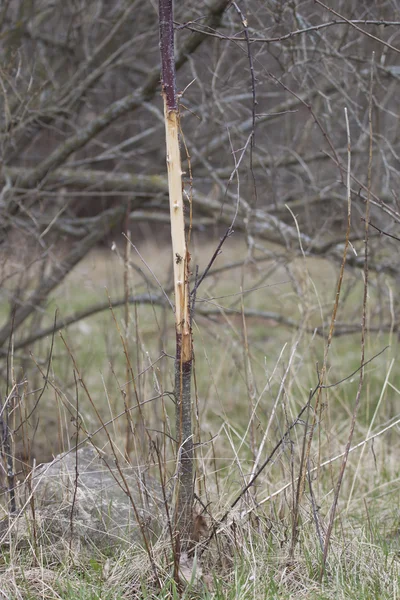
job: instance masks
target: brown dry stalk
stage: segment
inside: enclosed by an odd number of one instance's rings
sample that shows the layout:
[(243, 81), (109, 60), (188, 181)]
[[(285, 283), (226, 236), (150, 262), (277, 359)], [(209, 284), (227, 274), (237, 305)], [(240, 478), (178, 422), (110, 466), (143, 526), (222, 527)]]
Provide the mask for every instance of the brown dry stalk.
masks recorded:
[[(342, 261), (337, 285), (335, 299), (331, 319), (327, 342), (325, 348), (322, 368), (319, 377), (319, 385), (314, 408), (313, 417), (304, 458), (300, 467), (298, 492), (297, 501), (294, 507), (293, 522), (293, 531), (291, 551), (292, 556), (297, 539), (299, 512), (300, 505), (305, 486), (305, 480), (307, 472), (307, 467), (311, 451), (311, 446), (316, 428), (318, 416), (320, 412), (321, 400), (327, 368), (328, 357), (335, 329), (336, 319), (339, 303), (349, 243), (351, 224), (351, 197), (350, 176), (351, 156), (350, 137), (348, 137), (348, 157), (347, 180), (347, 222), (346, 235)], [(345, 108), (346, 121), (347, 123), (347, 111)], [(321, 462), (319, 457), (318, 464)]]
[[(323, 558), (323, 562), (320, 574), (320, 581), (323, 578), (329, 549), (329, 545), (335, 518), (341, 486), (349, 454), (354, 433), (355, 425), (360, 402), (364, 379), (365, 342), (367, 329), (367, 310), (368, 288), (368, 265), (369, 251), (368, 253), (369, 231), (370, 193), (368, 193), (365, 214), (364, 266), (364, 291), (363, 298), (362, 317), (360, 371), (358, 387), (352, 416), (349, 434), (344, 455), (342, 461), (338, 479), (336, 486), (333, 503), (330, 513), (330, 517), (324, 545)], [(373, 145), (372, 124), (372, 100), (373, 78), (374, 54), (373, 52), (371, 64), (371, 71), (368, 119), (369, 117), (369, 146), (368, 179), (368, 192), (371, 188), (372, 168), (372, 149)], [(348, 135), (349, 159), (350, 164), (350, 129), (346, 110), (346, 123)], [(350, 165), (349, 163), (348, 174), (348, 193), (350, 198)]]
[[(155, 579), (161, 589), (161, 585), (158, 573), (158, 569), (154, 558), (152, 546), (148, 537), (148, 532), (138, 510), (127, 481), (119, 462), (119, 458), (115, 449), (115, 445), (110, 435), (106, 424), (103, 420), (93, 399), (78, 366), (74, 355), (66, 340), (60, 332), (60, 336), (73, 364), (76, 375), (77, 381), (83, 389), (106, 436), (113, 454), (116, 468), (121, 479), (120, 481), (108, 464), (97, 447), (93, 443), (93, 447), (104, 464), (107, 468), (117, 484), (128, 498), (132, 507), (136, 521), (139, 527), (142, 537)], [(88, 436), (91, 443), (91, 436)], [(77, 442), (76, 448), (80, 445)]]

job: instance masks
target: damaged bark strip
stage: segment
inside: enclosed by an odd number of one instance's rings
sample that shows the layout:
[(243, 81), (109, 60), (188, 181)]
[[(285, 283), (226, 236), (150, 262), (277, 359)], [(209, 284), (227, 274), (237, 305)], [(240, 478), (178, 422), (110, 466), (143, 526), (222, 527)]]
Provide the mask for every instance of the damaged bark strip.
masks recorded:
[(162, 71), (162, 85), (166, 134), (166, 146), (172, 246), (174, 267), (175, 312), (176, 336), (175, 381), (177, 464), (177, 483), (175, 499), (175, 526), (179, 548), (178, 553), (189, 545), (192, 529), (193, 479), (193, 450), (191, 393), (192, 355), (192, 337), (190, 321), (189, 267), (190, 255), (187, 249), (184, 222), (184, 211), (182, 187), (182, 175), (179, 142), (179, 117), (176, 87), (176, 78), (174, 57), (173, 0), (159, 0), (160, 47)]

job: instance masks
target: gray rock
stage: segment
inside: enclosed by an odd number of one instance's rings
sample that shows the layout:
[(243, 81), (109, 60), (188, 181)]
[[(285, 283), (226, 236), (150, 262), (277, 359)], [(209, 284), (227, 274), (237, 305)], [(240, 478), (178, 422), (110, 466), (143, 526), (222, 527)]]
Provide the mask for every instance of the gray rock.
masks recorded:
[(20, 497), (20, 505), (26, 504), (26, 508), (17, 518), (19, 522), (13, 524), (12, 530), (20, 546), (29, 537), (31, 541), (34, 526), (38, 542), (43, 547), (51, 545), (53, 554), (57, 549), (62, 552), (67, 545), (81, 551), (83, 546), (94, 545), (103, 550), (121, 544), (131, 543), (140, 539), (142, 534), (138, 523), (138, 518), (145, 528), (148, 537), (159, 535), (166, 521), (165, 512), (160, 486), (142, 470), (128, 465), (121, 456), (118, 469), (116, 462), (91, 446), (87, 446), (75, 452), (66, 453), (58, 456), (51, 462), (40, 466), (33, 474), (31, 483), (35, 507), (35, 519), (29, 504), (29, 490), (27, 485)]

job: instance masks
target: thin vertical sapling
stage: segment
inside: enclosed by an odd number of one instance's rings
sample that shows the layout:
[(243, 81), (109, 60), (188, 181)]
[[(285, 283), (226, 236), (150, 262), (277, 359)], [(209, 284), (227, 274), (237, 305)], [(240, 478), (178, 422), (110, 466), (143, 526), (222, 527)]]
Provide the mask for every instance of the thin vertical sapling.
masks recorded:
[(179, 116), (174, 55), (173, 0), (159, 0), (159, 18), (162, 91), (164, 102), (165, 125), (171, 232), (174, 269), (176, 344), (175, 371), (176, 440), (177, 448), (177, 482), (175, 500), (175, 528), (178, 538), (177, 549), (182, 550), (188, 546), (193, 528), (193, 491), (194, 479), (191, 392), (192, 358), (192, 338), (190, 317), (189, 268), (190, 256), (186, 243), (182, 186), (182, 175), (179, 142)]

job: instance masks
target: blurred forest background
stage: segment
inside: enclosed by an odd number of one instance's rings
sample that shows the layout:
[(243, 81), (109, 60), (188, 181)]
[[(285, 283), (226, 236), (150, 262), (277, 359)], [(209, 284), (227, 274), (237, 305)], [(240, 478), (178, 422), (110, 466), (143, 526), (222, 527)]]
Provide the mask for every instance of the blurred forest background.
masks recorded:
[[(311, 307), (304, 278), (295, 261), (304, 255), (317, 270), (325, 291), (329, 280), (331, 299), (343, 251), (347, 214), (347, 137), (344, 107), (348, 110), (351, 138), (352, 225), (347, 263), (347, 310), (338, 321), (335, 333), (344, 335), (360, 331), (360, 296), (351, 292), (362, 280), (365, 201), (369, 193), (371, 204), (370, 253), (371, 293), (376, 300), (370, 310), (370, 331), (394, 333), (398, 327), (399, 231), (400, 211), (398, 191), (400, 170), (399, 81), (400, 8), (397, 1), (330, 0), (329, 6), (318, 0), (253, 0), (236, 4), (221, 0), (176, 4), (176, 61), (181, 99), (182, 150), (188, 203), (193, 207), (192, 228), (196, 262), (204, 269), (215, 246), (214, 242), (234, 220), (235, 236), (229, 242), (230, 267), (265, 265), (256, 285), (263, 285), (276, 270), (289, 279), (293, 295), (285, 301), (269, 299), (265, 292), (248, 314), (264, 320), (269, 330), (276, 325), (324, 337), (332, 304)], [(147, 273), (140, 298), (131, 295), (139, 289), (124, 281), (124, 264), (133, 263), (143, 280), (144, 264), (133, 249), (127, 250), (124, 231), (134, 245), (144, 244), (164, 285), (170, 272), (167, 186), (159, 59), (157, 3), (139, 0), (3, 0), (0, 10), (0, 161), (0, 242), (1, 318), (0, 339), (3, 398), (13, 389), (24, 393), (35, 407), (44, 372), (26, 389), (27, 375), (33, 367), (30, 353), (35, 342), (44, 343), (33, 351), (41, 369), (46, 370), (52, 331), (75, 321), (85, 333), (85, 318), (109, 307), (106, 295), (97, 289), (85, 296), (81, 293), (92, 275), (110, 262), (113, 275), (120, 274), (108, 290), (114, 303), (168, 305), (153, 277)], [(218, 309), (206, 303), (198, 306), (213, 328), (221, 319)], [(84, 271), (70, 293), (64, 282), (79, 264)], [(372, 140), (372, 177), (367, 182)], [(369, 103), (372, 107), (372, 138), (368, 118)], [(93, 350), (94, 338), (81, 344)], [(159, 325), (156, 336), (166, 349)], [(50, 454), (58, 449), (49, 444)]]

